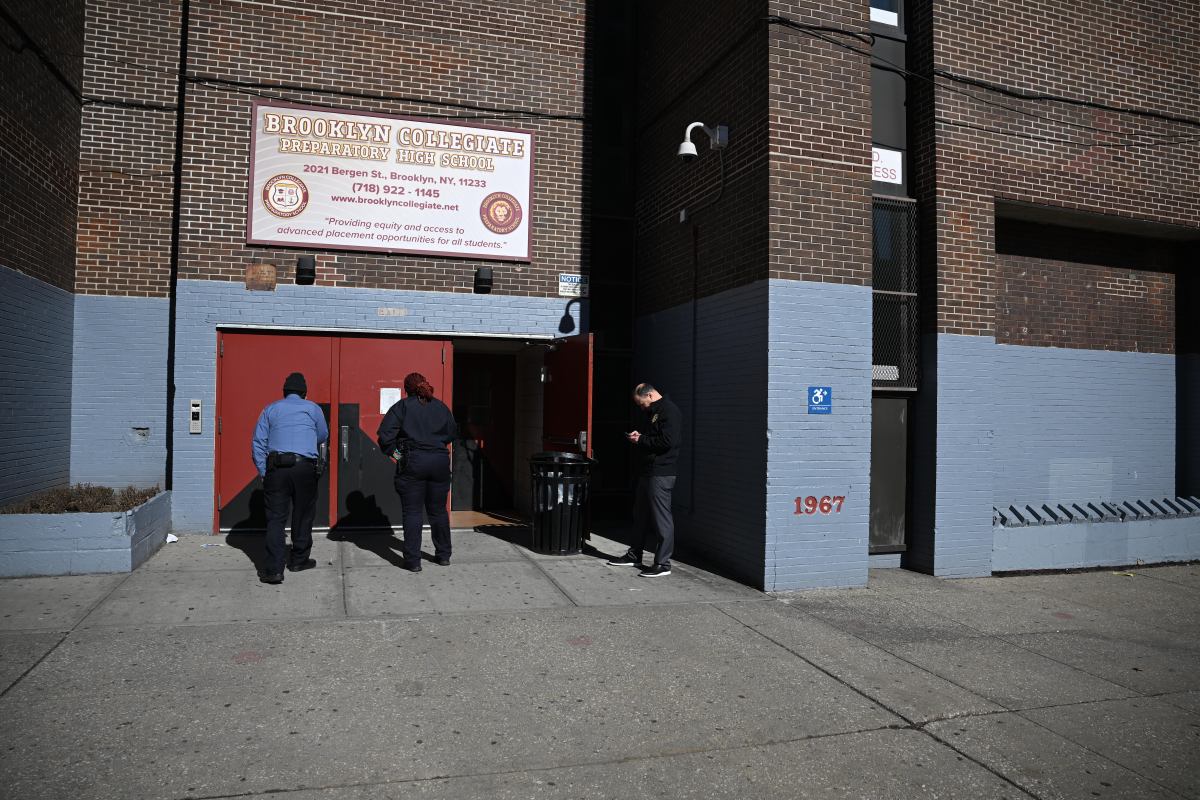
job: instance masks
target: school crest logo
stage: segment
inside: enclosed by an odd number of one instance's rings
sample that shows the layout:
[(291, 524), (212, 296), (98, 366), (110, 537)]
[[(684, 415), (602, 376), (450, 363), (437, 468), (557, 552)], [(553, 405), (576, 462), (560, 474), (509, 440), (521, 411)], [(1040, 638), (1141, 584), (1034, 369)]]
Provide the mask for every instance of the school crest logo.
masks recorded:
[(264, 186), (262, 194), (262, 200), (267, 210), (277, 217), (286, 218), (295, 217), (304, 211), (309, 201), (309, 192), (302, 179), (290, 174), (280, 174), (269, 179)]
[(513, 232), (521, 223), (523, 214), (521, 205), (515, 197), (505, 192), (494, 192), (485, 197), (480, 208), (480, 216), (483, 223), (491, 232), (498, 234), (507, 234)]

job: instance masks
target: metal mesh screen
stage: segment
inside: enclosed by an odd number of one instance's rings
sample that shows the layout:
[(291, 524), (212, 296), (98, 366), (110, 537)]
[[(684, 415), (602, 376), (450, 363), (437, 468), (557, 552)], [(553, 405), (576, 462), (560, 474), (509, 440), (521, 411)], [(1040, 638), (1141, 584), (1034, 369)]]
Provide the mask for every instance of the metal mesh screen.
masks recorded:
[(876, 389), (916, 390), (919, 382), (919, 344), (920, 324), (919, 315), (918, 234), (915, 203), (902, 200), (876, 197), (873, 202), (873, 384)]

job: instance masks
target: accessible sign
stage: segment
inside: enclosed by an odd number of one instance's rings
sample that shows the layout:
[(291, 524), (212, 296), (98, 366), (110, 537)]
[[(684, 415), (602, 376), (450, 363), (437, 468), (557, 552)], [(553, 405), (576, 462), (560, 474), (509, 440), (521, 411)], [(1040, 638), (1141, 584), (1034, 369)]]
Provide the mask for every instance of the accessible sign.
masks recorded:
[(247, 243), (320, 249), (357, 250), (523, 261), (530, 259), (533, 136), (529, 131), (459, 125), (425, 119), (349, 113), (274, 102), (256, 102), (253, 109), (254, 125), (251, 148), (247, 230)]

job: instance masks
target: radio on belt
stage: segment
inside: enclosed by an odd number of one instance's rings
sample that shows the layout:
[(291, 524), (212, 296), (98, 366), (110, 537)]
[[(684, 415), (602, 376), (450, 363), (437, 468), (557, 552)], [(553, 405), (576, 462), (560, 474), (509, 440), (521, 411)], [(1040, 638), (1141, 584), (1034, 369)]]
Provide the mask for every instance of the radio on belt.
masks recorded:
[(194, 399), (190, 401), (189, 423), (189, 434), (200, 434), (202, 431), (202, 424), (201, 420), (202, 410), (202, 401), (198, 399)]

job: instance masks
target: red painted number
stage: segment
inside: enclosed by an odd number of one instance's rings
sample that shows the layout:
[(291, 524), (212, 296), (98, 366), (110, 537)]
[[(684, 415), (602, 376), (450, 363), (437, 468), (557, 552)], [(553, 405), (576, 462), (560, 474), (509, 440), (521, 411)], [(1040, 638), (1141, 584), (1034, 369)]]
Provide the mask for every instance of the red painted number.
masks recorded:
[(795, 498), (796, 509), (794, 513), (798, 515), (816, 514), (819, 510), (820, 514), (840, 513), (845, 500), (845, 496), (824, 496), (820, 498), (809, 496)]

